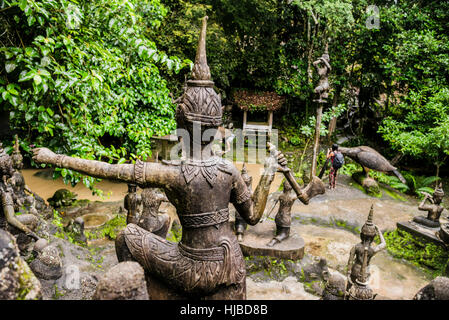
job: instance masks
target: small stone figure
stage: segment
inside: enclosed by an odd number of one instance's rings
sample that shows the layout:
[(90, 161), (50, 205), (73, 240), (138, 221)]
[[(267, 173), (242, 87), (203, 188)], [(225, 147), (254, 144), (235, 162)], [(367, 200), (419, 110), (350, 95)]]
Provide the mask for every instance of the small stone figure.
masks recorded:
[(141, 197), (142, 205), (142, 212), (138, 220), (137, 225), (148, 231), (153, 233), (165, 239), (169, 230), (170, 222), (170, 217), (166, 214), (159, 214), (159, 208), (162, 202), (168, 202), (167, 197), (163, 194), (156, 191), (156, 188), (147, 188), (143, 190)]
[(78, 217), (75, 219), (70, 221), (69, 224), (63, 229), (67, 232), (73, 233), (74, 235), (74, 239), (75, 241), (87, 244), (87, 238), (84, 232), (85, 227), (85, 223), (82, 217)]
[(56, 208), (67, 207), (72, 205), (76, 200), (77, 194), (68, 190), (69, 189), (58, 189), (51, 198), (46, 199), (52, 207)]
[[(332, 69), (330, 65), (330, 58), (328, 52), (328, 44), (326, 44), (324, 54), (319, 58), (312, 63), (315, 67), (320, 78), (318, 86), (314, 90), (315, 93), (318, 94), (318, 99), (314, 101), (321, 103), (325, 103), (328, 96), (330, 86), (329, 85), (328, 77), (329, 73)], [(322, 68), (319, 64), (323, 64)]]
[[(348, 264), (348, 272), (347, 276), (348, 282), (346, 291), (350, 299), (358, 299), (362, 300), (375, 298), (372, 291), (368, 286), (368, 282), (370, 274), (368, 269), (371, 258), (378, 252), (382, 250), (386, 247), (386, 243), (382, 234), (376, 225), (373, 224), (373, 205), (372, 205), (366, 222), (362, 227), (360, 236), (362, 241), (351, 249)], [(380, 239), (380, 244), (375, 246), (371, 246), (377, 233)]]
[(278, 243), (279, 243), (288, 238), (290, 234), (291, 220), (291, 210), (294, 203), (297, 198), (296, 194), (292, 191), (292, 187), (286, 179), (283, 184), (283, 193), (279, 197), (279, 209), (277, 214), (275, 218), (276, 230), (276, 236), (266, 245), (271, 247)]
[[(432, 196), (425, 192), (423, 192), (425, 196), (421, 203), (419, 204), (418, 209), (422, 211), (427, 211), (428, 213), (427, 217), (422, 216), (414, 217), (413, 221), (424, 226), (432, 228), (439, 228), (440, 224), (439, 219), (444, 209), (444, 208), (441, 204), (442, 200), (444, 196), (444, 192), (442, 188), (442, 183), (435, 190)], [(431, 204), (425, 204), (428, 199)]]
[(132, 223), (137, 224), (138, 222), (139, 211), (139, 207), (141, 203), (141, 199), (140, 195), (137, 194), (137, 185), (129, 182), (128, 187), (128, 192), (124, 199), (124, 207), (126, 211), (127, 209), (127, 221), (126, 219), (127, 224)]
[(19, 171), (23, 169), (23, 156), (22, 156), (20, 151), (19, 144), (18, 136), (16, 134), (15, 137), (15, 141), (13, 154), (11, 157), (13, 163), (13, 167), (17, 170)]
[[(239, 215), (237, 211), (236, 210), (235, 217), (235, 230), (237, 237), (237, 238), (240, 243), (243, 239), (243, 234), (247, 227), (247, 224), (243, 218)], [(241, 171), (242, 177), (250, 193), (252, 194), (251, 185), (252, 187), (252, 177), (248, 175), (248, 174), (245, 163), (243, 163), (242, 169)]]
[(323, 273), (323, 277), (325, 281), (325, 287), (323, 291), (321, 300), (344, 300), (345, 292), (345, 280), (344, 276), (337, 272), (332, 273), (327, 270)]

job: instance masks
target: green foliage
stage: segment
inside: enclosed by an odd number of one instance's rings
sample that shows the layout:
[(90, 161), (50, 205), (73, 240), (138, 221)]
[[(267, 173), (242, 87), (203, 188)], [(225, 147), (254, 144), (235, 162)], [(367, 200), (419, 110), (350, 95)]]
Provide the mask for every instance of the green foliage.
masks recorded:
[(443, 164), (449, 154), (449, 87), (440, 88), (436, 87), (418, 91), (411, 91), (406, 99), (395, 108), (393, 115), (385, 119), (379, 129), (384, 139), (389, 142), (393, 149), (407, 155), (418, 158), (431, 160), (437, 166)]
[[(346, 104), (340, 104), (331, 108), (323, 113), (321, 119), (320, 136), (324, 136), (328, 134), (328, 130), (327, 126), (330, 120), (334, 117), (338, 118), (347, 108)], [(312, 137), (315, 132), (316, 116), (310, 116), (307, 123), (301, 126), (300, 129), (301, 134), (307, 137)]]
[(76, 234), (73, 232), (64, 230), (64, 226), (62, 217), (58, 211), (53, 209), (53, 215), (52, 224), (56, 226), (57, 227), (57, 231), (54, 235), (55, 237), (69, 241), (70, 243), (85, 247), (87, 245), (83, 242), (77, 241), (76, 238)]
[(414, 236), (407, 232), (398, 229), (396, 230), (385, 234), (385, 239), (387, 243), (387, 249), (390, 254), (397, 258), (408, 260), (415, 265), (423, 268), (428, 273), (432, 274), (433, 277), (440, 275), (443, 273), (448, 261), (449, 255), (447, 251), (442, 247), (429, 242), (425, 242), (421, 239)]
[[(434, 176), (427, 177), (415, 175), (409, 171), (402, 171), (402, 174), (406, 180), (407, 184), (404, 184), (395, 176), (372, 170), (370, 170), (369, 175), (376, 180), (389, 186), (403, 193), (407, 193), (415, 196), (422, 199), (424, 195), (421, 192), (425, 192), (433, 194), (434, 190), (433, 184), (441, 178)], [(362, 167), (358, 164), (354, 162), (347, 162), (339, 171), (340, 173), (345, 175), (352, 176), (354, 173), (362, 171)]]
[(422, 199), (425, 195), (421, 192), (426, 192), (432, 194), (433, 194), (435, 188), (429, 187), (441, 178), (434, 176), (429, 177), (421, 176), (416, 176), (408, 172), (404, 174), (404, 178), (406, 179), (410, 192), (416, 195), (420, 198)]
[(126, 216), (122, 215), (116, 215), (115, 217), (107, 222), (99, 228), (92, 231), (86, 231), (85, 234), (87, 238), (91, 240), (94, 239), (101, 239), (106, 238), (111, 240), (115, 240), (117, 233), (123, 229), (126, 225)]
[[(26, 145), (46, 146), (52, 148), (55, 152), (78, 156), (87, 159), (100, 159), (105, 161), (122, 163), (140, 156), (145, 158), (151, 155), (150, 137), (154, 135), (165, 135), (175, 128), (174, 112), (175, 108), (164, 80), (159, 73), (159, 68), (175, 73), (185, 66), (190, 66), (190, 61), (182, 61), (159, 50), (148, 34), (149, 29), (158, 27), (166, 13), (165, 7), (157, 0), (105, 1), (72, 1), (31, 0), (27, 1), (0, 1), (0, 7), (4, 11), (2, 18), (9, 36), (0, 49), (0, 64), (5, 66), (0, 75), (0, 103), (3, 109), (9, 110), (12, 128), (17, 131)], [(89, 187), (93, 187), (95, 179), (82, 176), (69, 170), (56, 170), (56, 176), (62, 176), (65, 182), (75, 184), (81, 180)]]
[(181, 241), (182, 235), (182, 228), (181, 226), (176, 224), (172, 224), (172, 227), (167, 236), (167, 240), (172, 242), (176, 242), (177, 243)]

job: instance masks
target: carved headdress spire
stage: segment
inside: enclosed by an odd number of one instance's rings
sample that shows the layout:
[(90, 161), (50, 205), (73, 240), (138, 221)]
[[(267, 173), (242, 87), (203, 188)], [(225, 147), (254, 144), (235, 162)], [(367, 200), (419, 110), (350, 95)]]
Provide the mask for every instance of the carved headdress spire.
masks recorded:
[(374, 237), (376, 235), (376, 231), (375, 226), (373, 222), (373, 206), (372, 204), (370, 210), (367, 220), (363, 226), (360, 233), (366, 236)]
[(210, 69), (207, 63), (206, 50), (206, 36), (207, 20), (207, 16), (202, 19), (202, 27), (198, 42), (197, 52), (195, 62), (192, 71), (192, 75), (193, 79), (187, 81), (187, 85), (184, 92), (183, 96), (178, 99), (179, 102), (177, 110), (177, 114), (178, 128), (182, 128), (185, 122), (196, 122), (206, 127), (219, 127), (222, 123), (222, 113), (221, 98), (213, 89), (214, 83), (211, 79)]
[(445, 196), (444, 195), (444, 192), (442, 187), (442, 183), (440, 183), (434, 191), (434, 196), (441, 197)]
[(192, 72), (193, 78), (195, 80), (211, 80), (211, 76), (209, 67), (207, 63), (206, 46), (206, 36), (207, 24), (208, 16), (205, 16), (202, 20), (202, 25), (201, 32), (199, 37), (197, 51), (195, 61)]

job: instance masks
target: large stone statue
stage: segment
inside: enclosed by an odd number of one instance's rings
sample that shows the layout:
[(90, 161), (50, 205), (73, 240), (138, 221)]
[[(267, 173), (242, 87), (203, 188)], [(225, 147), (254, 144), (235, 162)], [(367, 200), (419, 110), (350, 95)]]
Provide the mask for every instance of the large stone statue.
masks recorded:
[[(382, 234), (379, 230), (377, 226), (373, 224), (373, 207), (372, 205), (367, 220), (362, 228), (360, 236), (362, 241), (354, 246), (351, 250), (348, 262), (348, 272), (347, 276), (348, 282), (346, 291), (349, 298), (357, 300), (366, 300), (373, 299), (374, 295), (368, 284), (370, 274), (369, 271), (369, 264), (372, 257), (377, 253), (386, 247), (386, 243)], [(372, 245), (372, 244), (377, 233), (380, 239), (380, 244), (375, 246)]]
[(319, 82), (318, 86), (313, 91), (318, 95), (318, 99), (314, 101), (321, 103), (325, 103), (327, 100), (330, 88), (328, 79), (329, 73), (332, 69), (330, 63), (330, 58), (328, 52), (328, 44), (326, 44), (325, 51), (323, 55), (313, 62), (313, 65), (316, 69), (319, 76)]
[(286, 180), (283, 184), (283, 193), (279, 197), (279, 207), (278, 212), (275, 218), (276, 230), (276, 235), (267, 245), (271, 247), (278, 243), (279, 243), (288, 238), (290, 234), (291, 220), (291, 210), (294, 203), (297, 198), (296, 194), (292, 193), (292, 188), (289, 182)]
[[(426, 192), (424, 198), (420, 204), (419, 203), (418, 209), (422, 211), (427, 211), (428, 213), (427, 217), (422, 216), (414, 217), (413, 220), (415, 222), (422, 225), (433, 228), (439, 228), (440, 224), (439, 219), (444, 208), (441, 204), (444, 196), (444, 192), (442, 188), (442, 184), (440, 184), (438, 188), (436, 188), (432, 196)], [(425, 204), (428, 199), (431, 204)]]
[(77, 171), (94, 177), (112, 179), (129, 183), (134, 183), (143, 188), (153, 187), (162, 188), (170, 202), (175, 206), (182, 226), (182, 240), (178, 243), (170, 242), (132, 223), (128, 225), (116, 238), (116, 250), (119, 261), (137, 261), (143, 266), (148, 276), (156, 279), (183, 297), (207, 299), (246, 299), (246, 276), (244, 260), (236, 237), (229, 223), (228, 204), (232, 203), (242, 218), (252, 225), (257, 223), (264, 212), (270, 185), (279, 166), (285, 168), (287, 161), (281, 153), (276, 151), (265, 164), (265, 170), (252, 197), (241, 174), (231, 162), (212, 155), (211, 148), (217, 127), (222, 124), (222, 109), (219, 95), (214, 91), (206, 58), (205, 44), (207, 16), (203, 21), (195, 64), (193, 70), (193, 80), (189, 80), (182, 96), (178, 101), (176, 116), (178, 132), (182, 137), (186, 158), (178, 161), (165, 161), (161, 163), (150, 163), (137, 160), (135, 164), (113, 164), (56, 154), (45, 148), (34, 149), (34, 160), (39, 163), (46, 163)]

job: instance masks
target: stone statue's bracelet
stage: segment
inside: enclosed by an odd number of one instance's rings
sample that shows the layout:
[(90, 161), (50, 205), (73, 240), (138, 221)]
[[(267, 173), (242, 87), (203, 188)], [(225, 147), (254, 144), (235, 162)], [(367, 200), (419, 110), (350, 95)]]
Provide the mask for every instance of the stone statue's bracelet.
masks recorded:
[(58, 167), (62, 167), (62, 164), (63, 158), (66, 156), (62, 154), (58, 154), (56, 157), (56, 160), (55, 165)]

